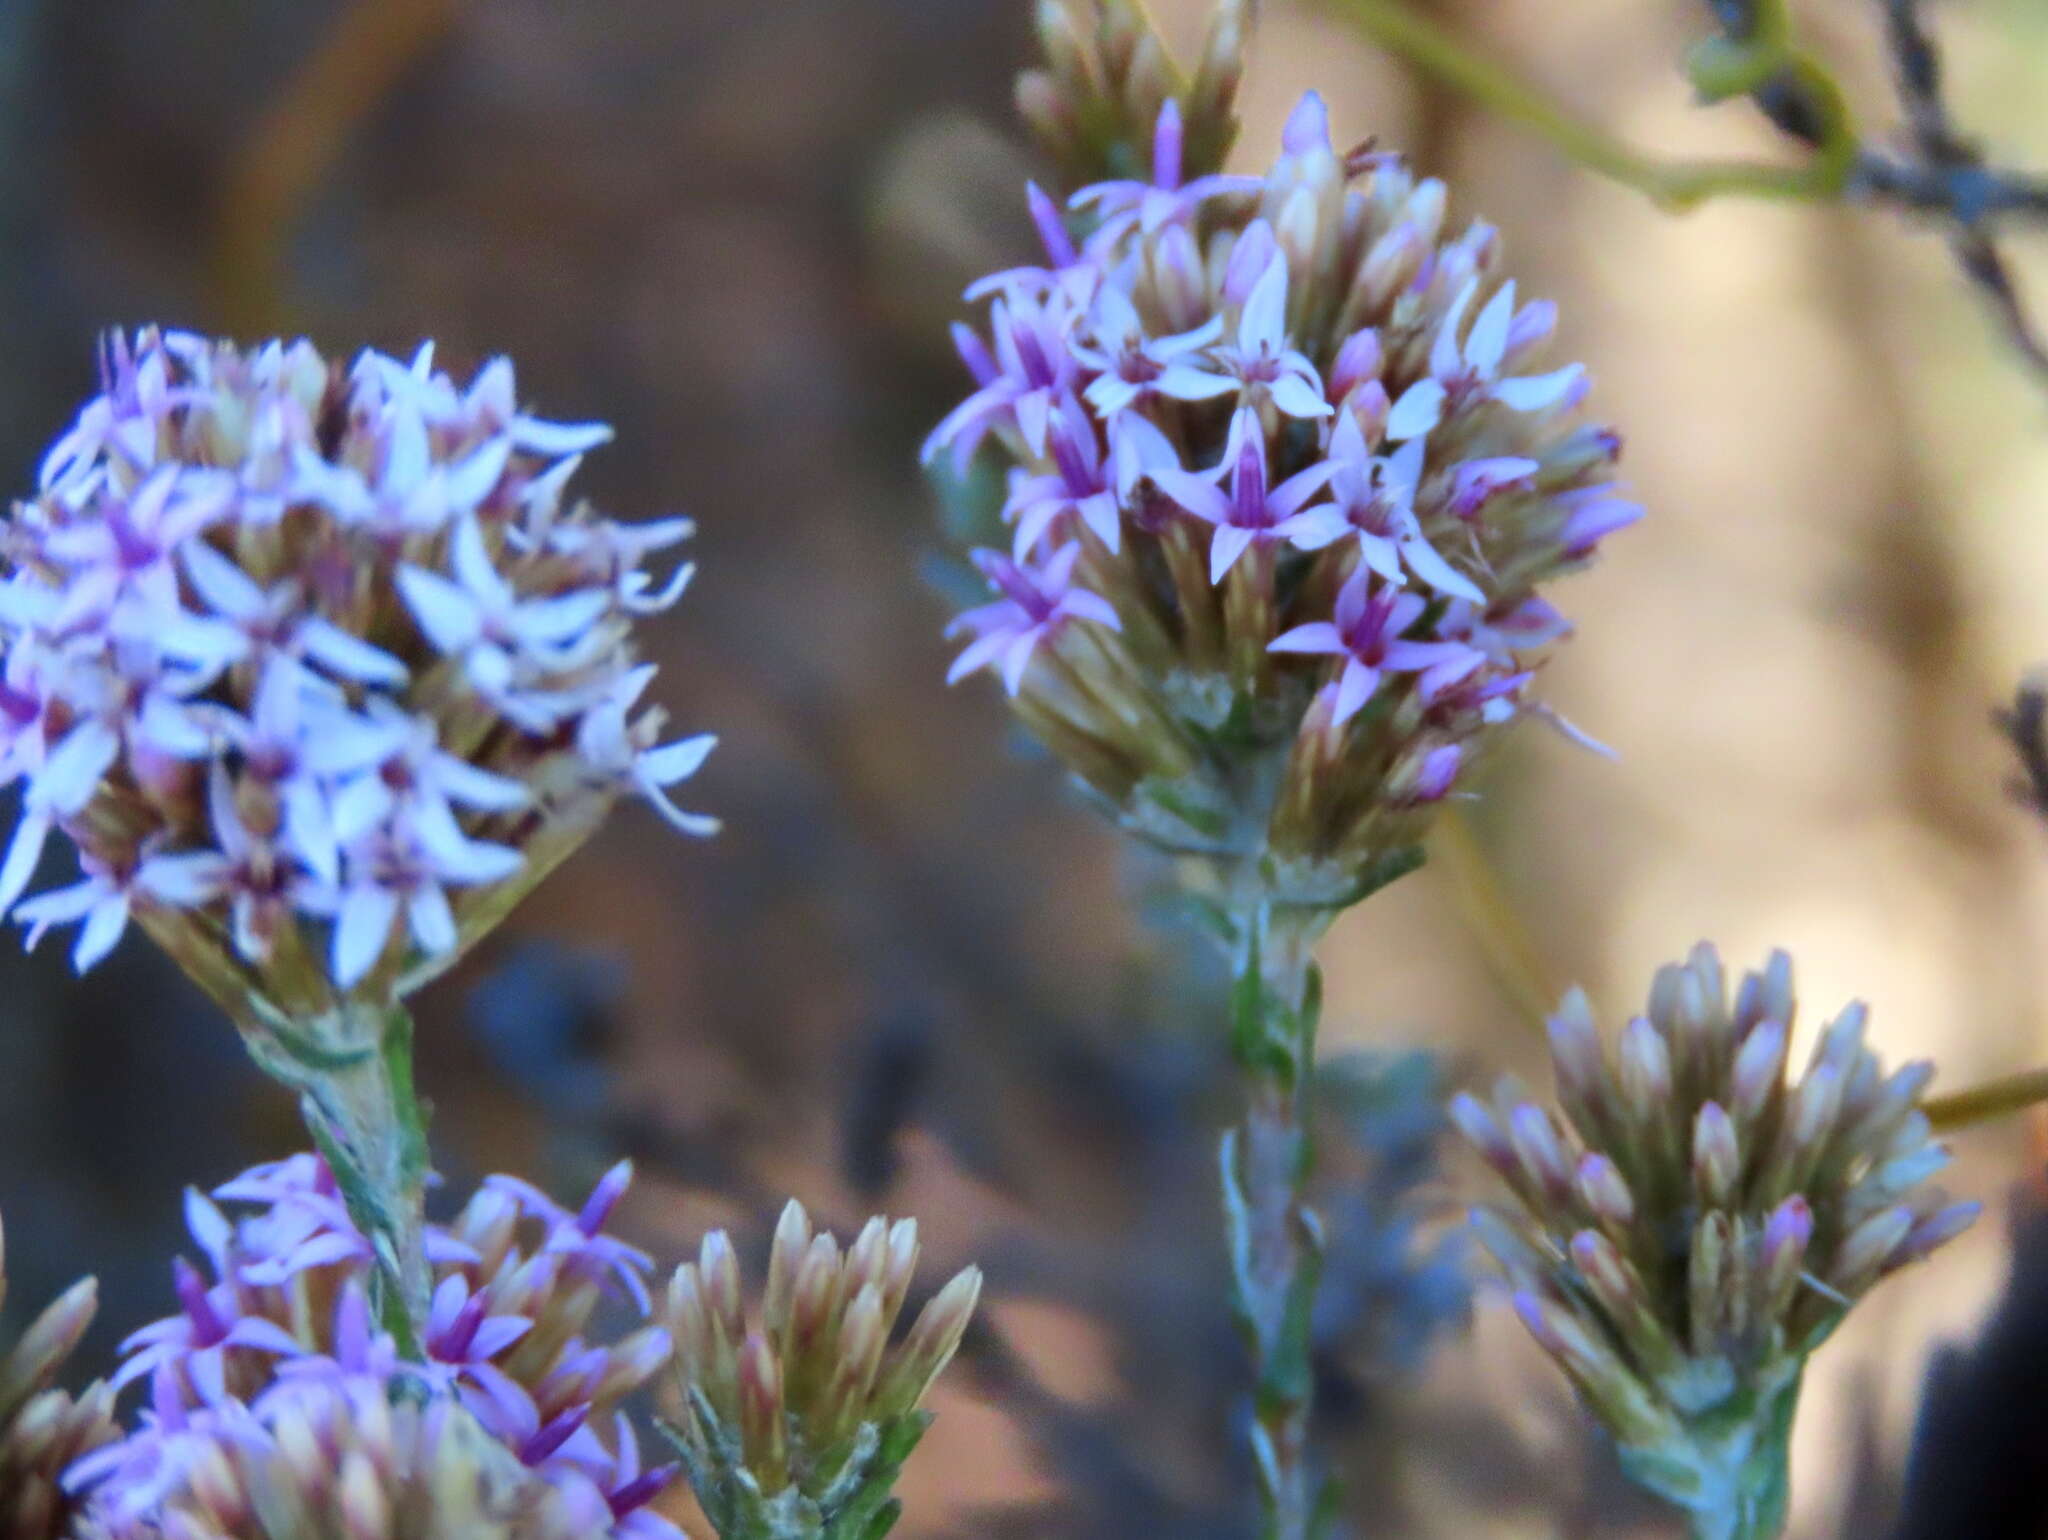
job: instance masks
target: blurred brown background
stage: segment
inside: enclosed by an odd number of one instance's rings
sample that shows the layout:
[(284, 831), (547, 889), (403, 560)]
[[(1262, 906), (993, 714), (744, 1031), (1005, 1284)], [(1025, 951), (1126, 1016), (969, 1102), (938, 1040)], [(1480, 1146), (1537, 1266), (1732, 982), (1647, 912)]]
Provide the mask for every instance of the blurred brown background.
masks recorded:
[[(1025, 0), (422, 0), (256, 6), (243, 0), (0, 0), (0, 463), (15, 488), (89, 387), (94, 330), (145, 321), (406, 350), (430, 335), (456, 367), (505, 351), (540, 409), (619, 426), (584, 476), (620, 514), (694, 513), (702, 576), (655, 636), (665, 701), (725, 742), (692, 790), (729, 832), (688, 846), (629, 809), (477, 961), (422, 1002), (439, 1161), (455, 1185), (507, 1165), (569, 1189), (623, 1149), (641, 1160), (626, 1227), (670, 1259), (719, 1221), (760, 1243), (785, 1193), (844, 1225), (881, 1206), (922, 1217), (934, 1266), (980, 1259), (997, 1298), (906, 1488), (910, 1534), (1245, 1534), (1239, 1354), (1220, 1300), (1209, 1144), (1228, 1092), (1203, 1015), (1212, 981), (1138, 918), (1146, 880), (1008, 728), (984, 682), (946, 692), (941, 608), (919, 573), (935, 542), (914, 446), (962, 385), (943, 339), (961, 285), (1027, 249), (1006, 85), (1030, 47)], [(1298, 90), (1326, 92), (1341, 142), (1373, 134), (1454, 183), (1454, 208), (1498, 223), (1524, 285), (1555, 296), (1653, 517), (1561, 596), (1582, 630), (1547, 679), (1555, 703), (1623, 754), (1612, 766), (1531, 730), (1495, 773), (1479, 831), (1554, 980), (1580, 979), (1618, 1017), (1659, 962), (1710, 935), (1736, 965), (1789, 946), (1816, 1014), (1860, 994), (1889, 1053), (1938, 1055), (1949, 1087), (2048, 1058), (2048, 838), (2008, 801), (1989, 709), (2048, 647), (2048, 394), (2007, 355), (1931, 239), (1880, 215), (1729, 204), (1673, 220), (1374, 55), (1333, 11), (1271, 0), (1255, 49), (1240, 156), (1262, 163)], [(291, 1146), (296, 1122), (170, 969), (136, 941), (81, 983), (60, 953), (0, 961), (0, 1199), (21, 1303), (90, 1268), (106, 1289), (99, 1351), (165, 1306), (179, 1190)], [(1431, 1249), (1364, 1201), (1360, 1223), (1392, 1226), (1339, 1281), (1361, 1322), (1325, 1332), (1327, 1422), (1360, 1534), (1524, 1536), (1666, 1534), (1667, 1522), (1624, 1494), (1549, 1371), (1482, 1294), (1475, 1335), (1425, 1329), (1458, 1306)], [(1885, 1534), (1930, 1346), (1973, 1332), (2007, 1271), (2006, 1190), (2040, 1161), (2022, 1119), (1963, 1137), (1957, 1187), (1992, 1200), (1993, 1216), (1939, 1264), (1888, 1286), (1818, 1362), (1799, 1437), (1796, 1534)], [(1535, 1041), (1434, 868), (1348, 918), (1329, 944), (1331, 1049), (1448, 1048), (1447, 1075), (1535, 1065)], [(1637, 143), (1693, 154), (1777, 151), (1746, 108), (1695, 111), (1672, 65), (1697, 19), (1681, 0), (1436, 6), (1473, 41)], [(2048, 13), (2022, 0), (1938, 6), (1961, 114), (2019, 163), (2048, 164)], [(1816, 0), (1800, 12), (1882, 121), (1874, 5)], [(1358, 1193), (1425, 1173), (1427, 1093), (1394, 1087), (1396, 1130), (1359, 1158)], [(1482, 1189), (1457, 1163), (1420, 1192), (1429, 1213)], [(2016, 1401), (2000, 1433), (2038, 1451), (2039, 1406)], [(1202, 0), (1160, 0), (1172, 36), (1198, 35)]]

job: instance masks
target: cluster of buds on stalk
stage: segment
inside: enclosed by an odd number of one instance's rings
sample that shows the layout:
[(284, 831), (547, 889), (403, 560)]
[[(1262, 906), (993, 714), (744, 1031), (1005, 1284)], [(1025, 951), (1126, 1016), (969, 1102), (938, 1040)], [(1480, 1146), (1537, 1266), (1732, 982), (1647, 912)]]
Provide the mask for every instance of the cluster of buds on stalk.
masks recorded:
[(1332, 148), (1324, 105), (1311, 93), (1287, 122), (1281, 154), (1265, 177), (1224, 175), (1190, 158), (1186, 124), (1175, 100), (1159, 109), (1146, 173), (1079, 189), (1065, 207), (1030, 189), (1047, 263), (994, 274), (968, 292), (991, 301), (986, 330), (956, 327), (956, 343), (977, 387), (935, 430), (925, 449), (963, 477), (985, 445), (1005, 469), (1009, 549), (972, 553), (995, 598), (953, 622), (967, 640), (950, 676), (997, 672), (1018, 715), (1132, 831), (1176, 852), (1267, 862), (1266, 890), (1290, 903), (1338, 908), (1408, 867), (1438, 803), (1468, 782), (1474, 760), (1508, 722), (1530, 710), (1535, 654), (1569, 627), (1538, 590), (1589, 560), (1604, 536), (1642, 516), (1612, 480), (1616, 435), (1572, 420), (1587, 386), (1579, 365), (1537, 371), (1532, 361), (1555, 327), (1555, 309), (1499, 276), (1499, 239), (1484, 223), (1445, 236), (1445, 190), (1388, 155)]
[(1183, 124), (1189, 158), (1194, 164), (1221, 165), (1238, 131), (1234, 108), (1253, 11), (1252, 0), (1223, 0), (1214, 9), (1200, 60), (1191, 74), (1177, 65), (1137, 0), (1037, 0), (1034, 22), (1046, 64), (1019, 74), (1015, 90), (1016, 108), (1039, 146), (1071, 185), (1143, 175), (1132, 148), (1143, 144), (1168, 103)]
[[(45, 1308), (0, 1355), (0, 1532), (13, 1540), (55, 1540), (69, 1525), (73, 1506), (62, 1486), (63, 1473), (74, 1461), (118, 1437), (112, 1387), (98, 1382), (75, 1396), (56, 1385), (60, 1373), (93, 1318), (96, 1307), (96, 1285), (85, 1278)], [(0, 1307), (7, 1297), (4, 1242), (0, 1239)]]
[[(489, 1466), (539, 1514), (582, 1516), (575, 1525), (516, 1532), (681, 1540), (680, 1532), (647, 1506), (673, 1479), (673, 1466), (645, 1467), (621, 1403), (653, 1378), (672, 1356), (668, 1332), (644, 1323), (609, 1341), (594, 1334), (599, 1306), (608, 1297), (644, 1322), (650, 1259), (603, 1229), (631, 1174), (615, 1167), (573, 1213), (517, 1178), (490, 1177), (448, 1225), (428, 1227), (432, 1296), (418, 1362), (405, 1360), (370, 1315), (371, 1243), (353, 1222), (326, 1164), (310, 1153), (249, 1171), (208, 1196), (188, 1193), (186, 1219), (206, 1269), (179, 1258), (173, 1269), (179, 1312), (132, 1334), (114, 1383), (147, 1382), (148, 1402), (128, 1436), (80, 1459), (65, 1476), (98, 1540), (183, 1533), (357, 1540), (469, 1533), (459, 1527), (389, 1525), (417, 1504), (466, 1503)], [(277, 1518), (297, 1503), (320, 1518), (303, 1530)], [(427, 1405), (428, 1415), (394, 1421), (393, 1400)], [(215, 1199), (252, 1209), (231, 1219)]]
[(1657, 973), (1646, 1008), (1610, 1046), (1597, 1030), (1583, 994), (1571, 993), (1549, 1025), (1562, 1122), (1509, 1081), (1487, 1106), (1468, 1094), (1453, 1101), (1452, 1118), (1519, 1199), (1519, 1215), (1480, 1211), (1474, 1223), (1511, 1281), (1517, 1312), (1615, 1438), (1632, 1476), (1692, 1514), (1701, 1537), (1775, 1536), (1786, 1498), (1786, 1445), (1804, 1364), (1861, 1296), (1885, 1276), (1928, 1255), (1970, 1225), (1980, 1205), (1951, 1202), (1928, 1181), (1949, 1159), (1919, 1106), (1933, 1067), (1913, 1062), (1887, 1076), (1864, 1040), (1866, 1009), (1852, 1003), (1821, 1031), (1804, 1074), (1787, 1071), (1795, 1004), (1790, 959), (1781, 952), (1741, 981), (1730, 1001), (1719, 956), (1706, 945)]
[[(688, 833), (713, 825), (668, 803), (664, 789), (693, 772), (712, 740), (657, 743), (663, 713), (640, 703), (654, 670), (634, 658), (634, 627), (681, 595), (690, 566), (656, 579), (642, 564), (692, 531), (683, 518), (630, 526), (601, 518), (568, 487), (583, 454), (611, 437), (605, 425), (544, 422), (520, 409), (511, 363), (498, 358), (460, 386), (422, 349), (409, 364), (368, 351), (346, 367), (301, 341), (244, 350), (192, 335), (151, 329), (104, 339), (101, 390), (43, 461), (36, 495), (15, 505), (0, 534), (0, 779), (22, 784), (22, 818), (0, 868), (0, 901), (36, 935), (78, 921), (77, 965), (90, 966), (135, 918), (241, 1020), (317, 1021), (351, 1000), (388, 1001), (446, 966), (591, 831), (620, 791), (638, 790)], [(19, 903), (53, 829), (72, 838), (83, 880)]]
[(750, 1328), (738, 1260), (724, 1231), (707, 1234), (698, 1262), (679, 1267), (671, 1282), (667, 1309), (686, 1401), (680, 1425), (670, 1430), (701, 1504), (723, 1540), (880, 1540), (898, 1515), (892, 1490), (898, 1472), (931, 1420), (919, 1403), (960, 1344), (980, 1293), (981, 1273), (970, 1266), (932, 1297), (899, 1343), (889, 1341), (911, 1286), (919, 1250), (915, 1220), (871, 1219), (844, 1253), (830, 1233), (816, 1232), (801, 1205), (790, 1202), (775, 1232), (758, 1322)]

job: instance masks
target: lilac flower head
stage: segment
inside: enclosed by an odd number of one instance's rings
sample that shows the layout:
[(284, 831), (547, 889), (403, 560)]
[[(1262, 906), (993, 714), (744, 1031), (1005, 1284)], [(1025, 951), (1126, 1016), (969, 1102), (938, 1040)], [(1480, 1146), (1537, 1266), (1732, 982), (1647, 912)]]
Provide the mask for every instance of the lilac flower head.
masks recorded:
[[(993, 666), (1019, 715), (1133, 830), (1179, 851), (1213, 849), (1216, 828), (1262, 831), (1308, 902), (1358, 891), (1361, 870), (1399, 867), (1443, 797), (1461, 794), (1501, 728), (1522, 715), (1555, 718), (1533, 691), (1542, 649), (1568, 631), (1543, 593), (1642, 513), (1613, 476), (1614, 434), (1570, 421), (1587, 391), (1582, 368), (1541, 364), (1558, 312), (1498, 273), (1500, 238), (1484, 223), (1447, 233), (1443, 185), (1415, 179), (1394, 155), (1336, 150), (1325, 105), (1311, 93), (1289, 117), (1278, 156), (1264, 177), (1222, 179), (1215, 143), (1196, 144), (1186, 103), (1165, 100), (1145, 125), (1150, 180), (1126, 176), (1071, 190), (1053, 270), (992, 284), (985, 329), (955, 333), (976, 388), (935, 430), (927, 455), (951, 448), (957, 472), (984, 454), (1004, 472), (1000, 515), (1016, 528), (1009, 567), (975, 559), (1004, 597), (955, 621), (971, 639), (953, 677)], [(1101, 623), (1074, 628), (1070, 591)], [(1086, 97), (1128, 132), (1128, 109)], [(1244, 763), (1261, 755), (1280, 762), (1268, 775)], [(1061, 667), (1029, 666), (1049, 646)]]
[[(36, 492), (7, 519), (0, 591), (0, 775), (23, 786), (23, 815), (0, 866), (0, 910), (15, 909), (31, 936), (77, 921), (76, 964), (90, 967), (135, 916), (219, 994), (289, 1002), (303, 1016), (354, 992), (381, 997), (453, 958), (624, 790), (655, 797), (702, 759), (708, 737), (660, 746), (661, 711), (620, 709), (620, 683), (645, 677), (632, 652), (636, 623), (679, 597), (689, 567), (656, 577), (641, 563), (688, 533), (687, 521), (621, 526), (566, 498), (570, 474), (608, 428), (542, 421), (519, 408), (510, 363), (498, 359), (461, 386), (423, 349), (408, 363), (367, 352), (346, 368), (299, 341), (251, 349), (150, 329), (105, 342), (102, 390), (44, 460)], [(50, 834), (61, 829), (80, 851), (82, 881), (19, 904)], [(587, 752), (596, 718), (603, 757)]]
[(186, 1219), (204, 1266), (180, 1258), (172, 1268), (178, 1312), (129, 1336), (115, 1384), (147, 1381), (150, 1402), (125, 1438), (76, 1463), (65, 1478), (111, 1535), (145, 1534), (177, 1505), (215, 1440), (260, 1444), (288, 1413), (373, 1384), (383, 1396), (397, 1380), (417, 1381), (436, 1416), (459, 1417), (498, 1450), (493, 1457), (549, 1503), (590, 1504), (611, 1517), (583, 1533), (631, 1533), (643, 1540), (677, 1540), (674, 1531), (645, 1508), (674, 1472), (643, 1469), (638, 1448), (615, 1417), (616, 1407), (669, 1361), (671, 1341), (662, 1326), (644, 1324), (607, 1339), (594, 1333), (600, 1293), (610, 1292), (642, 1323), (648, 1317), (647, 1256), (605, 1233), (605, 1224), (630, 1179), (630, 1167), (616, 1166), (574, 1212), (513, 1178), (492, 1177), (447, 1226), (429, 1226), (427, 1253), (434, 1277), (420, 1364), (403, 1364), (368, 1308), (375, 1263), (370, 1245), (352, 1223), (324, 1160), (303, 1155), (251, 1170), (208, 1195), (188, 1194)]

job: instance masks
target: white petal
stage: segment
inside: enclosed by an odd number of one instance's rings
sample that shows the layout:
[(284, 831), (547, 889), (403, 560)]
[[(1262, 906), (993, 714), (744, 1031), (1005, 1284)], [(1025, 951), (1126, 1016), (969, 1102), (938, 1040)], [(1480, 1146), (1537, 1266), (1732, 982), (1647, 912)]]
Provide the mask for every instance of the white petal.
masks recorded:
[(702, 734), (647, 750), (636, 756), (636, 770), (645, 781), (661, 786), (672, 785), (693, 775), (701, 766), (718, 741), (716, 734)]
[(490, 811), (509, 811), (526, 805), (531, 798), (527, 787), (516, 779), (482, 770), (451, 754), (437, 752), (433, 758), (432, 778), (441, 792), (451, 800), (473, 808)]
[(513, 447), (510, 437), (500, 435), (490, 440), (448, 468), (446, 473), (447, 497), (454, 512), (465, 514), (472, 512), (491, 492), (502, 478)]
[(330, 804), (330, 817), (338, 840), (345, 844), (354, 843), (381, 825), (389, 815), (395, 801), (394, 794), (377, 774), (364, 774), (346, 783), (333, 797)]
[(242, 622), (249, 622), (260, 618), (266, 610), (266, 596), (262, 588), (232, 560), (202, 539), (187, 543), (181, 550), (188, 579), (201, 600), (217, 614)]
[(459, 653), (471, 647), (482, 637), (483, 617), (479, 606), (463, 588), (436, 573), (408, 565), (401, 565), (394, 576), (397, 585), (412, 615), (432, 644), (444, 654)]
[(0, 868), (0, 914), (4, 914), (14, 906), (34, 874), (52, 826), (49, 814), (38, 811), (24, 813), (17, 825)]
[(129, 901), (124, 893), (108, 893), (92, 909), (78, 935), (72, 955), (74, 969), (81, 975), (106, 956), (118, 942), (126, 927), (129, 916)]
[(387, 454), (379, 486), (388, 497), (401, 498), (413, 491), (426, 477), (431, 466), (430, 448), (425, 423), (416, 405), (408, 401), (395, 401), (387, 420)]
[(313, 782), (301, 777), (289, 781), (283, 789), (283, 830), (289, 845), (317, 878), (330, 883), (338, 880), (340, 851), (328, 802)]
[(1464, 599), (1483, 607), (1487, 602), (1484, 594), (1471, 580), (1451, 566), (1426, 538), (1418, 534), (1402, 539), (1400, 546), (1402, 558), (1415, 576), (1440, 592)]
[(612, 604), (610, 589), (588, 589), (548, 598), (522, 601), (515, 611), (514, 628), (520, 639), (531, 644), (558, 644), (570, 641), (587, 630)]
[(385, 888), (365, 883), (350, 888), (344, 896), (335, 925), (331, 965), (335, 982), (344, 989), (355, 986), (370, 969), (384, 950), (398, 906), (397, 896)]
[(451, 568), (454, 577), (486, 612), (498, 612), (513, 603), (517, 596), (512, 586), (499, 571), (485, 539), (480, 521), (472, 515), (465, 515), (456, 525), (450, 548)]
[(1582, 366), (1573, 364), (1542, 375), (1516, 377), (1500, 380), (1492, 389), (1493, 398), (1515, 411), (1536, 411), (1552, 406), (1564, 398), (1578, 382), (1584, 372)]
[(28, 788), (29, 800), (66, 816), (78, 812), (89, 802), (120, 751), (120, 737), (101, 720), (92, 717), (72, 729), (51, 751)]
[(609, 442), (614, 435), (610, 425), (595, 422), (576, 424), (555, 423), (523, 415), (514, 418), (510, 426), (511, 441), (520, 449), (550, 458), (583, 453)]
[(296, 642), (307, 656), (341, 678), (348, 681), (396, 688), (407, 682), (408, 670), (396, 657), (340, 628), (322, 617), (314, 616), (300, 622), (296, 632)]
[(1442, 384), (1431, 376), (1418, 381), (1408, 388), (1390, 410), (1384, 430), (1386, 439), (1395, 442), (1417, 438), (1434, 428), (1440, 420), (1446, 393)]
[(1283, 374), (1270, 386), (1273, 403), (1283, 413), (1292, 417), (1305, 419), (1330, 415), (1335, 410), (1307, 380), (1296, 374)]
[(22, 902), (15, 908), (15, 918), (23, 923), (42, 927), (73, 923), (86, 917), (106, 896), (109, 890), (103, 879), (90, 877), (77, 883), (45, 892)]
[(1276, 355), (1284, 348), (1288, 271), (1286, 257), (1276, 253), (1254, 285), (1243, 306), (1238, 332), (1238, 346), (1246, 353)]
[(1483, 379), (1492, 379), (1498, 371), (1505, 352), (1508, 333), (1514, 310), (1515, 284), (1511, 278), (1494, 294), (1475, 321), (1465, 343), (1464, 355), (1467, 366)]
[(134, 885), (154, 900), (180, 907), (189, 907), (211, 902), (223, 894), (232, 875), (232, 865), (225, 856), (210, 850), (152, 856), (144, 860), (136, 874)]
[(1221, 584), (1229, 571), (1255, 539), (1254, 531), (1232, 524), (1218, 524), (1215, 529), (1211, 550), (1211, 585)]
[(447, 897), (439, 887), (431, 883), (421, 883), (410, 895), (407, 906), (409, 926), (414, 938), (422, 950), (430, 954), (443, 954), (453, 949), (457, 940), (457, 929)]

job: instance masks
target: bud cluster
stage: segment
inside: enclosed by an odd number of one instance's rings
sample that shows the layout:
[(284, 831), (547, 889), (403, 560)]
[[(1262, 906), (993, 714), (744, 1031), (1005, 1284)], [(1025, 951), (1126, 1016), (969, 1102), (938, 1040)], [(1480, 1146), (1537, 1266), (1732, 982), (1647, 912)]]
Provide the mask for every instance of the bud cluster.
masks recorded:
[[(90, 1278), (75, 1284), (40, 1313), (17, 1339), (0, 1351), (0, 1534), (15, 1540), (56, 1540), (70, 1517), (72, 1505), (61, 1485), (64, 1470), (76, 1459), (120, 1436), (113, 1418), (113, 1387), (97, 1382), (75, 1397), (55, 1385), (58, 1375), (90, 1323), (96, 1310), (96, 1286)], [(4, 1239), (0, 1239), (0, 1308), (7, 1298)]]
[(1466, 1094), (1452, 1102), (1452, 1119), (1517, 1196), (1520, 1214), (1476, 1214), (1479, 1233), (1511, 1279), (1517, 1312), (1613, 1434), (1638, 1480), (1694, 1513), (1778, 1512), (1784, 1500), (1784, 1444), (1804, 1362), (1872, 1285), (1952, 1239), (1976, 1217), (1979, 1204), (1950, 1202), (1929, 1181), (1948, 1161), (1919, 1105), (1933, 1066), (1916, 1061), (1887, 1076), (1864, 1040), (1866, 1009), (1853, 1003), (1821, 1031), (1803, 1075), (1788, 1067), (1795, 1006), (1790, 959), (1781, 951), (1739, 983), (1730, 1002), (1719, 956), (1705, 944), (1657, 974), (1646, 1009), (1609, 1045), (1597, 1030), (1583, 993), (1570, 994), (1549, 1026), (1562, 1120), (1507, 1081), (1489, 1106)]
[(1142, 143), (1169, 101), (1185, 123), (1190, 156), (1196, 164), (1221, 164), (1237, 132), (1234, 109), (1253, 6), (1250, 0), (1224, 0), (1214, 8), (1202, 54), (1192, 77), (1176, 66), (1138, 0), (1037, 0), (1034, 22), (1046, 65), (1019, 74), (1015, 105), (1037, 142), (1072, 185), (1140, 174), (1129, 147)]
[[(431, 1226), (426, 1239), (434, 1286), (421, 1363), (402, 1363), (391, 1339), (376, 1329), (367, 1300), (373, 1247), (352, 1222), (329, 1169), (316, 1155), (302, 1155), (244, 1173), (213, 1196), (254, 1209), (233, 1220), (207, 1195), (188, 1193), (187, 1221), (212, 1277), (181, 1258), (173, 1266), (180, 1311), (131, 1335), (115, 1385), (146, 1379), (150, 1398), (134, 1432), (73, 1466), (66, 1482), (86, 1497), (95, 1535), (133, 1540), (165, 1530), (173, 1511), (204, 1512), (221, 1535), (326, 1534), (261, 1528), (236, 1495), (280, 1481), (315, 1507), (337, 1492), (349, 1540), (385, 1533), (348, 1516), (351, 1511), (388, 1514), (431, 1491), (423, 1472), (441, 1471), (439, 1433), (457, 1414), (500, 1447), (492, 1459), (564, 1512), (605, 1515), (577, 1534), (629, 1533), (643, 1540), (679, 1540), (678, 1532), (644, 1506), (669, 1483), (673, 1467), (645, 1470), (620, 1405), (670, 1360), (669, 1333), (647, 1324), (611, 1341), (592, 1336), (600, 1299), (612, 1295), (644, 1320), (650, 1259), (602, 1229), (631, 1176), (626, 1164), (612, 1169), (573, 1214), (516, 1178), (491, 1177), (447, 1226)], [(449, 1410), (397, 1428), (372, 1408), (389, 1399), (448, 1403)], [(475, 1470), (474, 1439), (465, 1432), (449, 1471)], [(255, 1503), (261, 1524), (275, 1524), (272, 1508)], [(441, 1532), (400, 1526), (406, 1536)]]
[(1482, 223), (1445, 238), (1445, 189), (1385, 155), (1334, 150), (1322, 102), (1310, 94), (1289, 119), (1280, 156), (1264, 178), (1188, 174), (1187, 138), (1176, 101), (1159, 110), (1150, 174), (1081, 189), (1068, 212), (1030, 189), (1048, 264), (996, 274), (968, 292), (992, 297), (986, 332), (956, 327), (956, 344), (978, 387), (936, 429), (925, 449), (964, 476), (980, 446), (993, 444), (1006, 471), (1011, 548), (973, 553), (996, 597), (953, 622), (968, 641), (950, 676), (997, 671), (1019, 717), (1137, 832), (1184, 852), (1274, 852), (1293, 900), (1330, 903), (1415, 846), (1436, 803), (1464, 783), (1475, 754), (1528, 705), (1534, 652), (1569, 628), (1537, 590), (1590, 558), (1602, 537), (1642, 515), (1612, 482), (1615, 435), (1568, 421), (1587, 389), (1578, 365), (1530, 373), (1556, 312), (1499, 278), (1496, 232)]
[[(323, 1016), (349, 994), (381, 999), (444, 965), (589, 832), (619, 791), (639, 790), (683, 831), (707, 833), (711, 821), (672, 807), (662, 789), (692, 773), (711, 745), (704, 736), (657, 746), (663, 713), (639, 703), (655, 670), (634, 660), (634, 627), (681, 595), (689, 565), (657, 581), (642, 564), (692, 531), (683, 518), (631, 526), (601, 518), (568, 490), (583, 453), (611, 437), (604, 425), (547, 423), (520, 410), (511, 363), (496, 359), (459, 387), (423, 348), (409, 365), (369, 351), (345, 367), (300, 340), (251, 350), (151, 328), (104, 340), (101, 391), (43, 461), (38, 489), (0, 528), (0, 780), (23, 784), (23, 815), (0, 869), (0, 902), (39, 935), (54, 924), (82, 923), (74, 958), (82, 969), (106, 954), (134, 916), (222, 999), (254, 998), (299, 1021)], [(84, 880), (17, 905), (54, 829), (76, 842)]]
[(919, 1249), (915, 1221), (872, 1218), (843, 1254), (832, 1234), (814, 1231), (803, 1208), (792, 1200), (776, 1228), (758, 1322), (750, 1328), (738, 1260), (724, 1231), (707, 1234), (698, 1261), (678, 1268), (669, 1288), (668, 1317), (686, 1397), (684, 1417), (673, 1433), (700, 1501), (723, 1540), (829, 1536), (837, 1540), (876, 1540), (895, 1516), (893, 1480), (930, 1420), (919, 1403), (959, 1346), (979, 1296), (981, 1276), (972, 1266), (955, 1276), (923, 1309), (900, 1342), (889, 1341), (910, 1289)]

